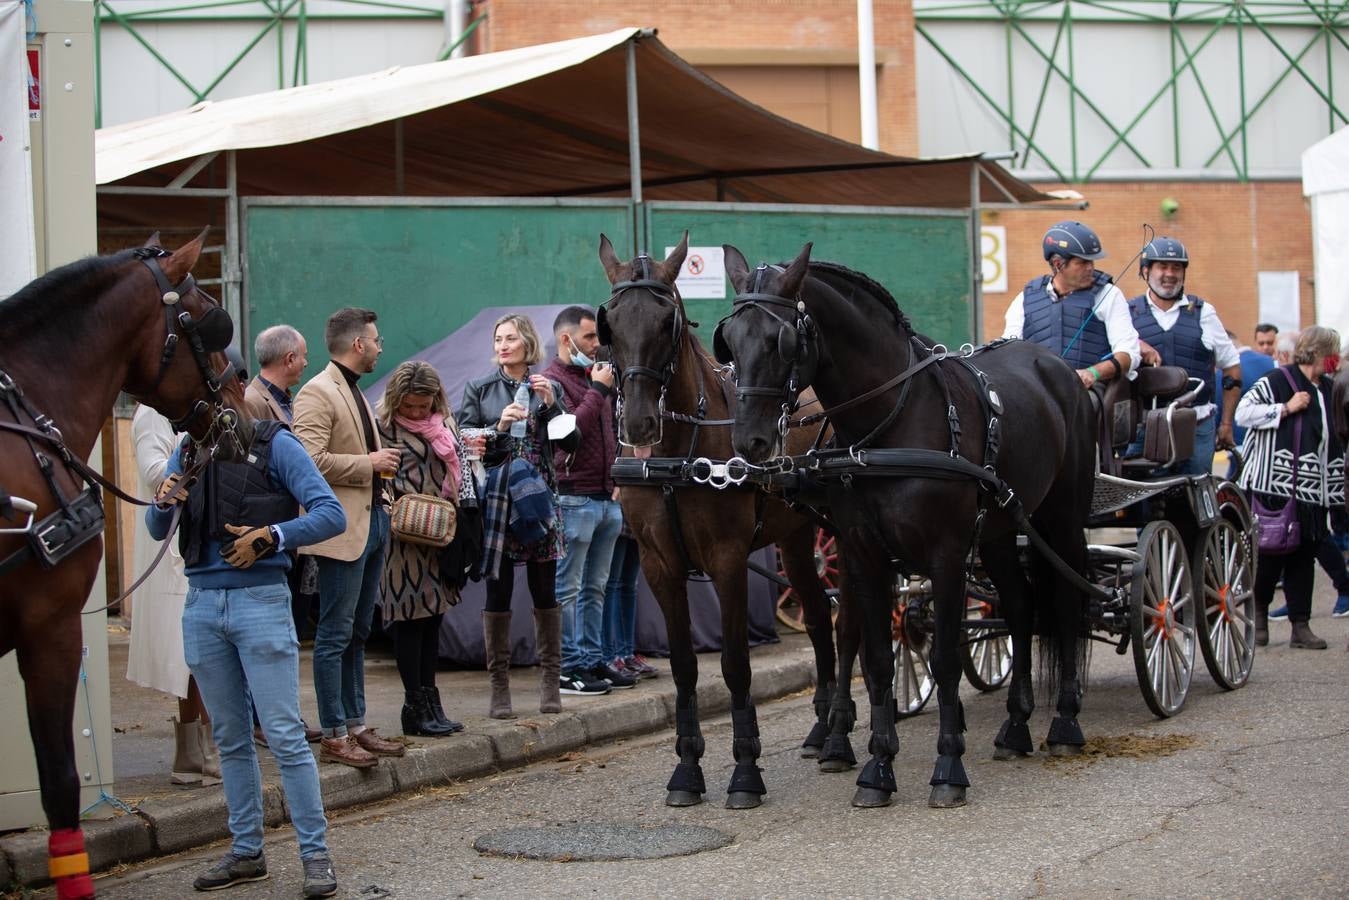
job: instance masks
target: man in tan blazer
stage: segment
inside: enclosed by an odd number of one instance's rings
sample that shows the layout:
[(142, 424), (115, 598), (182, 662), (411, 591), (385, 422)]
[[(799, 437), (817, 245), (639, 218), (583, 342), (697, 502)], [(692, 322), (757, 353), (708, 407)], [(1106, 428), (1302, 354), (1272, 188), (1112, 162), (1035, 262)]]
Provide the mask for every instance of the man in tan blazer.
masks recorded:
[(245, 404), (254, 419), (281, 421), (289, 426), (293, 419), (291, 390), (300, 380), (307, 363), (307, 344), (303, 336), (292, 326), (282, 324), (269, 327), (258, 334), (254, 346), (254, 361), (260, 372), (248, 385), (245, 392)]
[(374, 311), (344, 307), (329, 318), (324, 335), (332, 362), (301, 389), (295, 399), (293, 429), (347, 513), (346, 532), (304, 549), (318, 559), (320, 610), (313, 655), (314, 679), (323, 736), (319, 760), (363, 767), (377, 765), (379, 755), (402, 756), (404, 745), (382, 738), (365, 726), (364, 651), (378, 594), (390, 524), (382, 475), (391, 476), (398, 469), (399, 451), (381, 448), (373, 413), (357, 385), (360, 376), (372, 372), (382, 349)]

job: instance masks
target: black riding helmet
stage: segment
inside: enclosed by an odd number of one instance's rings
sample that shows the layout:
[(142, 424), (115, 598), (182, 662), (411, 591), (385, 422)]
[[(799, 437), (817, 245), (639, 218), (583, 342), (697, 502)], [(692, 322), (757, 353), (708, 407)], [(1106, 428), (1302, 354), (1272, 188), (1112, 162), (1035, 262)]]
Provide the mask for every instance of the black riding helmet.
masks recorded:
[(1140, 258), (1140, 274), (1144, 273), (1151, 263), (1161, 261), (1179, 262), (1188, 267), (1188, 256), (1185, 246), (1178, 240), (1164, 236), (1153, 238), (1143, 249)]
[(1047, 261), (1056, 255), (1064, 257), (1075, 257), (1094, 261), (1106, 257), (1098, 236), (1091, 228), (1079, 222), (1073, 221), (1062, 221), (1052, 226), (1045, 234), (1042, 241), (1044, 257)]

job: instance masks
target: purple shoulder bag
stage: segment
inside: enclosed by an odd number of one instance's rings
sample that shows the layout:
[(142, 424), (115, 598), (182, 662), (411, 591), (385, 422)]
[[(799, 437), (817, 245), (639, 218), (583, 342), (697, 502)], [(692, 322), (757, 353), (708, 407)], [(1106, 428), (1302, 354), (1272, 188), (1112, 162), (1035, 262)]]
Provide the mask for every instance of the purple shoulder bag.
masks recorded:
[[(1292, 475), (1292, 494), (1277, 512), (1270, 511), (1261, 501), (1258, 494), (1252, 493), (1252, 510), (1256, 518), (1258, 533), (1258, 551), (1263, 554), (1276, 555), (1285, 555), (1296, 551), (1301, 543), (1301, 531), (1297, 508), (1296, 490), (1300, 450), (1301, 422), (1296, 422), (1295, 429)], [(1287, 369), (1280, 367), (1281, 371), (1296, 394), (1297, 388)]]

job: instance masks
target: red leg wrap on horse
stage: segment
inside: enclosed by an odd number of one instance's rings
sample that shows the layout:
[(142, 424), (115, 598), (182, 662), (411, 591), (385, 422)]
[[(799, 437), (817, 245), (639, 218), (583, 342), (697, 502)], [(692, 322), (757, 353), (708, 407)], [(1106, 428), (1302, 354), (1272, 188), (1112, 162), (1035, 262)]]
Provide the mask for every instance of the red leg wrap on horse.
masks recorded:
[(57, 829), (49, 835), (49, 874), (55, 882), (58, 900), (86, 900), (95, 896), (94, 886), (88, 871), (89, 863), (84, 848), (84, 837), (82, 831), (77, 829)]

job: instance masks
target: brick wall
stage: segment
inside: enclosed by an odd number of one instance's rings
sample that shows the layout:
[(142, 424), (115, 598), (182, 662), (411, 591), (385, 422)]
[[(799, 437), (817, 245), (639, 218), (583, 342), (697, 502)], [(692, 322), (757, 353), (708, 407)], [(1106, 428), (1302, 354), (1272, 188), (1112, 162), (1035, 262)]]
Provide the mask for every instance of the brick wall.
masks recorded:
[[(781, 51), (781, 64), (792, 65), (792, 51), (857, 53), (856, 0), (573, 0), (485, 0), (475, 5), (475, 11), (488, 13), (477, 51), (489, 52), (615, 30), (626, 26), (658, 28), (660, 40), (674, 50)], [(913, 17), (911, 0), (873, 0), (873, 13), (878, 66), (877, 96), (880, 149), (904, 156), (917, 153), (916, 87), (914, 78)]]
[[(1310, 210), (1301, 193), (1300, 181), (1281, 182), (1163, 182), (1089, 183), (1084, 185), (1038, 184), (1042, 189), (1077, 188), (1091, 203), (1085, 211), (1018, 211), (985, 214), (986, 223), (1007, 226), (1009, 292), (984, 295), (985, 337), (1001, 335), (1006, 306), (1029, 279), (1047, 271), (1039, 242), (1045, 230), (1060, 219), (1077, 219), (1097, 231), (1109, 256), (1097, 266), (1112, 275), (1128, 298), (1145, 289), (1134, 262), (1121, 276), (1121, 268), (1145, 244), (1141, 223), (1151, 223), (1158, 233), (1182, 240), (1191, 256), (1185, 289), (1212, 301), (1225, 326), (1249, 344), (1258, 314), (1257, 271), (1298, 271), (1302, 326), (1315, 322)], [(1180, 208), (1168, 219), (1161, 214), (1162, 199), (1176, 199)]]

